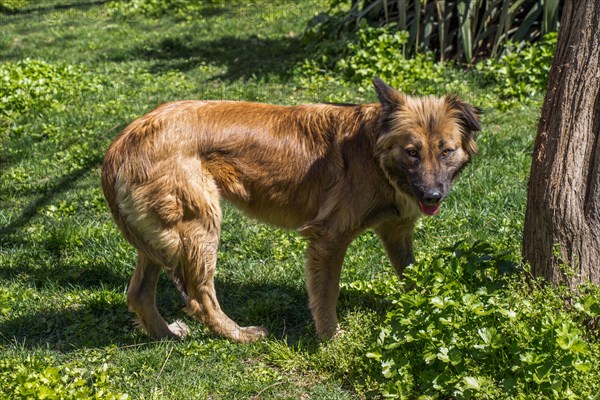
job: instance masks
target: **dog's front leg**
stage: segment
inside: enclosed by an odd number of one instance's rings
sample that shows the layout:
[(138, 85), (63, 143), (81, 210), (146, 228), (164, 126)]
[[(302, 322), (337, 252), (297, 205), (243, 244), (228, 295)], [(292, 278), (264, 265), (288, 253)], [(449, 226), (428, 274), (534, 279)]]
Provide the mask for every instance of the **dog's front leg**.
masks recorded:
[(342, 265), (346, 250), (351, 241), (353, 236), (340, 235), (336, 237), (325, 235), (314, 235), (310, 239), (307, 255), (307, 286), (310, 306), (314, 320), (318, 337), (323, 339), (332, 337), (336, 332), (338, 326), (336, 312), (336, 305), (339, 294), (339, 283)]
[(391, 263), (399, 277), (401, 278), (405, 267), (415, 261), (413, 253), (413, 249), (412, 245), (413, 241), (414, 221), (406, 222), (401, 222), (395, 219), (387, 221), (381, 223), (375, 227), (375, 231), (379, 237), (387, 253)]

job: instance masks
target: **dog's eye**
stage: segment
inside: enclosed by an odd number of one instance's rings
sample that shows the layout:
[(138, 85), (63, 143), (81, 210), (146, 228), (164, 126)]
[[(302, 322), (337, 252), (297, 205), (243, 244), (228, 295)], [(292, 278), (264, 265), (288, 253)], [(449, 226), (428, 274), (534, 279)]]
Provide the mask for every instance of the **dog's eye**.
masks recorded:
[(406, 152), (410, 157), (417, 158), (419, 157), (419, 153), (415, 149), (411, 148), (410, 149), (406, 149)]
[(453, 151), (454, 153), (454, 149), (447, 149), (443, 150), (441, 154), (444, 158), (449, 156)]

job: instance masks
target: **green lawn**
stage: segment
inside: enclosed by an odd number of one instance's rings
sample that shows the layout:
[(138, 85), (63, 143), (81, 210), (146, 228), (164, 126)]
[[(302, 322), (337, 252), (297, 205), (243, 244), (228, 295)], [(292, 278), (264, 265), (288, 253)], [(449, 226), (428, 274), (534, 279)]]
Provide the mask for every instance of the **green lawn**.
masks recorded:
[[(347, 399), (367, 396), (377, 383), (365, 372), (374, 368), (365, 355), (374, 343), (392, 303), (384, 291), (360, 289), (382, 281), (389, 287), (397, 284), (381, 246), (370, 231), (354, 242), (345, 260), (338, 314), (346, 335), (331, 342), (319, 343), (315, 338), (304, 287), (303, 256), (305, 244), (298, 234), (258, 224), (226, 205), (216, 284), (223, 309), (240, 324), (266, 325), (272, 334), (261, 343), (240, 345), (213, 336), (183, 313), (179, 297), (165, 275), (159, 283), (159, 308), (168, 321), (181, 318), (192, 327), (192, 336), (182, 341), (153, 342), (135, 327), (124, 298), (135, 261), (135, 250), (122, 239), (107, 210), (100, 187), (100, 162), (111, 140), (129, 122), (163, 102), (184, 99), (234, 99), (286, 104), (323, 101), (332, 97), (339, 88), (335, 83), (317, 90), (303, 86), (295, 66), (312, 55), (306, 54), (297, 39), (312, 16), (328, 8), (322, 1), (256, 1), (234, 6), (224, 2), (209, 3), (187, 20), (165, 17), (158, 19), (109, 15), (106, 2), (83, 0), (51, 0), (10, 15), (0, 14), (0, 76), (5, 82), (0, 117), (0, 398), (64, 398), (111, 397), (126, 393), (131, 398), (150, 399), (234, 398)], [(481, 150), (435, 218), (423, 218), (418, 225), (415, 244), (417, 260), (429, 260), (443, 248), (462, 240), (469, 244), (484, 239), (516, 261), (519, 254), (531, 150), (540, 106), (528, 106), (502, 111), (486, 110), (479, 142)], [(375, 94), (347, 86), (350, 102), (374, 101)], [(25, 75), (33, 78), (24, 91), (10, 86)]]

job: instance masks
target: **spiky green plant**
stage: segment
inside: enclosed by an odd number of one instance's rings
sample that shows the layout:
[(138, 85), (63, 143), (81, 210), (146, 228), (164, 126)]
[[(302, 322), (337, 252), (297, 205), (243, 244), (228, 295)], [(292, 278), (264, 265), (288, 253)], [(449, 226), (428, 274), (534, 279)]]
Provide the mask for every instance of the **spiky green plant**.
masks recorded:
[[(560, 0), (379, 0), (366, 0), (361, 9), (355, 0), (341, 21), (344, 26), (358, 26), (365, 21), (372, 25), (384, 26), (395, 25), (397, 29), (409, 32), (408, 50), (413, 52), (434, 51), (440, 60), (458, 59), (472, 65), (475, 60), (490, 56), (494, 57), (501, 53), (508, 42), (535, 41), (545, 34), (557, 30), (560, 11)], [(345, 3), (339, 0), (332, 3), (337, 6)]]

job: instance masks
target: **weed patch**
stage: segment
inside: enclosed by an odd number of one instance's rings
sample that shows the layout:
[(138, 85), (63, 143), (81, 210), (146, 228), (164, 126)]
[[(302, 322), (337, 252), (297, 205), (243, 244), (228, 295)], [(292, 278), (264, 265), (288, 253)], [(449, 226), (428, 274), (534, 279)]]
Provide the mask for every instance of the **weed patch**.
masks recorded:
[[(409, 267), (403, 284), (408, 289), (391, 296), (394, 306), (387, 316), (374, 348), (366, 355), (380, 365), (381, 393), (387, 398), (411, 398), (419, 394), (432, 397), (475, 398), (494, 399), (541, 395), (545, 398), (591, 398), (600, 388), (597, 360), (599, 350), (591, 333), (585, 329), (580, 316), (565, 310), (565, 299), (558, 290), (540, 287), (536, 281), (527, 282), (523, 274), (514, 275), (516, 264), (485, 243), (478, 243), (472, 246), (460, 244)], [(598, 300), (586, 295), (573, 301), (579, 304), (587, 302), (599, 304)]]
[(0, 362), (0, 385), (4, 394), (9, 394), (11, 399), (87, 399), (91, 398), (113, 400), (124, 400), (130, 397), (126, 394), (117, 392), (110, 387), (112, 376), (121, 372), (105, 363), (95, 367), (91, 367), (85, 363), (71, 363), (57, 366), (56, 360), (51, 357), (32, 357), (23, 359), (15, 358), (3, 358)]
[[(89, 74), (81, 67), (69, 65), (54, 65), (41, 60), (27, 59), (21, 61), (5, 63), (0, 65), (0, 91), (2, 95), (0, 103), (0, 124), (5, 125), (21, 116), (35, 114), (44, 114), (50, 111), (63, 112), (68, 111), (68, 105), (74, 97), (87, 95), (102, 89), (100, 81)], [(47, 131), (42, 135), (49, 135)]]

